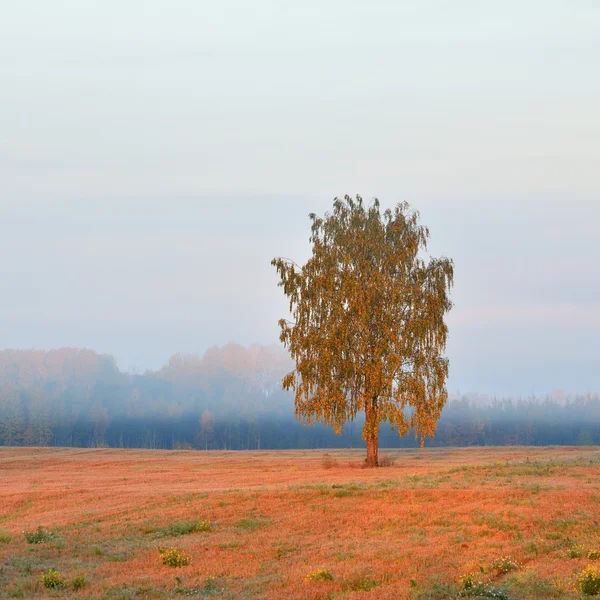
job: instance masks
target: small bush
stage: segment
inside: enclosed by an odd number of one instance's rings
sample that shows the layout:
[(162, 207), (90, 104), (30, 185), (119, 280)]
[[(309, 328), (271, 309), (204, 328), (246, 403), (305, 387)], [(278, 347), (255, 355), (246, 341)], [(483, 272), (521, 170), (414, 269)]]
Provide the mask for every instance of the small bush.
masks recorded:
[(474, 572), (470, 572), (459, 577), (460, 582), (463, 590), (470, 590), (478, 586), (482, 585), (479, 574)]
[(491, 568), (501, 574), (505, 574), (520, 568), (520, 565), (509, 556), (504, 556), (494, 560), (491, 565)]
[(0, 544), (8, 544), (10, 543), (12, 538), (11, 537), (8, 533), (2, 532), (0, 532)]
[(211, 595), (220, 593), (224, 590), (218, 586), (218, 580), (214, 577), (209, 576), (204, 580), (202, 590), (202, 595)]
[(83, 588), (86, 584), (86, 579), (85, 575), (79, 575), (74, 578), (72, 583), (72, 587), (74, 591), (77, 591)]
[(276, 549), (275, 556), (278, 560), (280, 560), (288, 556), (289, 554), (297, 552), (300, 549), (296, 546), (283, 546), (281, 547)]
[(31, 544), (36, 544), (45, 543), (52, 540), (55, 536), (54, 537), (54, 533), (39, 526), (36, 530), (28, 531), (24, 531), (23, 534), (27, 542)]
[(325, 569), (319, 569), (312, 572), (306, 576), (306, 581), (329, 581), (333, 580), (333, 576), (329, 570)]
[(369, 591), (374, 588), (377, 584), (372, 578), (365, 574), (358, 574), (344, 579), (343, 587), (344, 591)]
[(388, 456), (384, 456), (378, 461), (378, 466), (384, 468), (388, 467), (392, 467), (395, 463), (395, 458)]
[(65, 579), (63, 575), (59, 573), (56, 569), (51, 568), (44, 572), (40, 580), (44, 587), (50, 589), (60, 589), (65, 587)]
[(163, 528), (156, 530), (154, 534), (155, 538), (170, 537), (177, 537), (199, 532), (208, 532), (212, 531), (212, 524), (206, 520), (194, 520), (188, 521), (177, 522)]
[[(175, 594), (186, 596), (197, 596), (204, 597), (223, 594), (226, 590), (219, 586), (218, 580), (214, 577), (209, 576), (204, 581), (202, 587), (187, 588), (180, 585), (174, 589)], [(179, 584), (183, 582), (178, 576), (175, 581)]]
[(192, 559), (191, 555), (180, 549), (175, 547), (170, 547), (168, 548), (159, 548), (159, 556), (162, 564), (174, 567), (181, 567), (190, 564)]
[(321, 462), (323, 469), (330, 469), (339, 467), (339, 462), (335, 459), (331, 457), (332, 456), (327, 453), (323, 456), (322, 463)]
[(460, 597), (485, 598), (493, 598), (497, 600), (511, 600), (511, 598), (502, 588), (498, 588), (482, 581), (480, 574), (481, 573), (471, 572), (459, 577), (463, 589), (460, 592)]
[(594, 561), (596, 560), (600, 560), (600, 550), (593, 549), (588, 552), (587, 558)]
[(575, 545), (568, 549), (566, 554), (570, 558), (574, 559), (581, 558), (584, 554), (584, 548), (580, 545)]
[(234, 527), (247, 531), (253, 532), (268, 524), (268, 521), (262, 519), (258, 519), (254, 517), (247, 517), (241, 519), (234, 524)]
[(590, 565), (578, 574), (576, 582), (576, 586), (583, 594), (590, 595), (598, 595), (600, 592), (600, 572), (597, 567)]
[(492, 586), (492, 585), (483, 583), (468, 590), (461, 591), (460, 596), (465, 597), (478, 598), (476, 599), (488, 598), (498, 600), (514, 600), (504, 589)]

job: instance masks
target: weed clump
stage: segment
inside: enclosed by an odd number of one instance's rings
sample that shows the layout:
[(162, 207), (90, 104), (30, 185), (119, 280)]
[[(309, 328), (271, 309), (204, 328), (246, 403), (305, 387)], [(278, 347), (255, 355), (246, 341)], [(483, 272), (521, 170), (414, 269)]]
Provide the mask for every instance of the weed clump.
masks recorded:
[(463, 575), (459, 578), (462, 585), (462, 589), (460, 592), (460, 597), (483, 598), (493, 598), (497, 600), (511, 600), (511, 597), (501, 588), (495, 587), (481, 580), (479, 574), (471, 572)]
[(377, 586), (377, 583), (369, 576), (365, 574), (358, 574), (344, 579), (343, 584), (343, 591), (365, 591), (367, 592)]
[(494, 560), (491, 564), (491, 568), (496, 571), (500, 574), (505, 574), (515, 570), (519, 569), (521, 565), (515, 561), (509, 556), (504, 556)]
[(177, 537), (194, 533), (203, 532), (211, 532), (213, 527), (209, 520), (193, 520), (191, 521), (185, 521), (173, 523), (166, 527), (156, 530), (154, 534), (154, 538), (171, 537)]
[(28, 543), (32, 544), (36, 544), (45, 543), (51, 541), (55, 537), (53, 532), (45, 529), (40, 525), (36, 530), (26, 531), (23, 532), (23, 535)]
[(0, 530), (0, 544), (8, 544), (10, 543), (12, 538), (11, 537), (8, 533), (2, 532)]
[(159, 548), (159, 556), (162, 564), (173, 567), (181, 567), (190, 564), (192, 559), (191, 555), (181, 549), (174, 547), (170, 547), (168, 548)]
[(224, 590), (218, 586), (218, 581), (215, 577), (209, 576), (204, 580), (202, 590), (202, 595), (211, 595), (220, 593)]
[(590, 565), (577, 575), (576, 586), (584, 595), (598, 595), (600, 592), (600, 572), (597, 567)]
[(462, 586), (463, 591), (470, 590), (476, 587), (483, 585), (483, 583), (480, 579), (478, 573), (474, 572), (469, 572), (459, 577), (459, 580)]
[(74, 578), (72, 583), (72, 587), (74, 591), (77, 591), (83, 588), (86, 584), (87, 583), (85, 575), (79, 575)]
[(587, 556), (588, 559), (593, 561), (598, 560), (600, 560), (600, 550), (594, 549), (590, 549)]
[(246, 517), (237, 521), (234, 525), (235, 528), (251, 532), (255, 531), (268, 524), (268, 521), (264, 519), (260, 519), (253, 517)]
[(379, 467), (385, 468), (394, 466), (395, 462), (395, 458), (394, 458), (390, 456), (384, 456), (379, 459), (378, 464)]
[(60, 589), (65, 588), (66, 584), (64, 576), (55, 569), (51, 568), (44, 572), (40, 580), (40, 581), (45, 588), (52, 589)]
[(333, 458), (330, 454), (326, 453), (323, 457), (321, 464), (324, 469), (330, 469), (339, 467), (339, 461)]
[(329, 570), (325, 569), (319, 569), (312, 572), (307, 575), (306, 578), (307, 581), (329, 581), (333, 580), (333, 576)]
[(584, 550), (583, 546), (579, 545), (573, 545), (568, 549), (566, 553), (568, 557), (574, 559), (581, 558), (584, 554)]
[[(175, 594), (186, 596), (198, 596), (203, 597), (223, 594), (222, 593), (226, 590), (219, 586), (219, 582), (216, 577), (209, 576), (204, 581), (202, 587), (187, 588), (180, 585), (174, 589)], [(183, 581), (178, 576), (175, 581), (179, 584)]]

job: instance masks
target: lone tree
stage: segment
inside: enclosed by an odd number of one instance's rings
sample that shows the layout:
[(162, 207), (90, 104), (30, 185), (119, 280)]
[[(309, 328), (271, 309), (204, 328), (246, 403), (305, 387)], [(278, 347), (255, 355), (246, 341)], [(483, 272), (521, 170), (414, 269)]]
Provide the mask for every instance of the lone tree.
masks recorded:
[(380, 423), (386, 421), (403, 436), (412, 428), (423, 445), (425, 436), (432, 436), (447, 398), (445, 383), (448, 373), (448, 360), (444, 355), (447, 333), (444, 315), (453, 307), (448, 294), (453, 282), (453, 261), (447, 258), (424, 258), (430, 231), (419, 223), (419, 214), (404, 203), (382, 213), (377, 198), (366, 207), (362, 197), (334, 199), (333, 211), (322, 218), (310, 213), (312, 254), (303, 268), (285, 257), (271, 260), (280, 275), (280, 284), (289, 300), (293, 321), (280, 319), (280, 338), (296, 363), (296, 369), (283, 378), (283, 388), (295, 390), (295, 414), (306, 425), (320, 420), (340, 435), (346, 420), (353, 420), (361, 410), (366, 414), (362, 435), (367, 445), (367, 466), (378, 466), (378, 438)]

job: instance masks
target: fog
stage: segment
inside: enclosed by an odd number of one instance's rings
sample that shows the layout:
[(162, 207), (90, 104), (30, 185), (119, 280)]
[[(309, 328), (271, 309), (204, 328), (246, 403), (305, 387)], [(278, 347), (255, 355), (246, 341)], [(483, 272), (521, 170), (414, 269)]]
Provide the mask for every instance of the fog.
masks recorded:
[(560, 388), (580, 393), (600, 389), (600, 288), (599, 265), (600, 179), (600, 79), (593, 76), (599, 60), (600, 5), (587, 1), (574, 8), (565, 2), (445, 3), (305, 3), (291, 7), (264, 0), (250, 5), (234, 0), (213, 5), (193, 2), (96, 3), (68, 1), (54, 4), (34, 0), (4, 7), (0, 27), (0, 74), (4, 90), (0, 120), (0, 346), (8, 348), (84, 347), (114, 355), (121, 370), (160, 369), (176, 351), (201, 353), (217, 343), (277, 343), (277, 321), (288, 310), (269, 260), (282, 254), (301, 262), (310, 254), (308, 213), (329, 211), (334, 196), (347, 193), (380, 198), (384, 209), (406, 199), (431, 229), (431, 253), (454, 258), (456, 279), (449, 322), (450, 391), (536, 396)]
[[(229, 345), (210, 348), (203, 356), (176, 354), (159, 370), (135, 374), (121, 373), (112, 357), (87, 350), (63, 349), (48, 351), (0, 351), (0, 445), (190, 449), (253, 450), (272, 448), (314, 448), (363, 447), (364, 413), (347, 422), (340, 435), (321, 423), (308, 427), (294, 417), (293, 394), (280, 389), (281, 376), (292, 367), (286, 354), (279, 346)], [(506, 398), (474, 394), (453, 395), (445, 406), (433, 437), (425, 440), (427, 446), (522, 445), (600, 445), (600, 394), (570, 394), (557, 390), (550, 395)], [(382, 447), (416, 447), (420, 444), (412, 432), (401, 437), (386, 422), (382, 422), (379, 438)]]

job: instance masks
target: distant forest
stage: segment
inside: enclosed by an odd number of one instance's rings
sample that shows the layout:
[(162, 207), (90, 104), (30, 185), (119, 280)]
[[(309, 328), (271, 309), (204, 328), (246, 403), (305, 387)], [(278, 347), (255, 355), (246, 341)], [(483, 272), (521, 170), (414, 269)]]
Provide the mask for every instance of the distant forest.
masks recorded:
[[(331, 428), (320, 425), (305, 427), (294, 418), (292, 395), (281, 390), (281, 377), (292, 368), (287, 355), (277, 346), (244, 346), (230, 344), (210, 349), (203, 356), (175, 354), (161, 370), (137, 374), (121, 372), (113, 357), (85, 350), (67, 348), (48, 351), (0, 351), (0, 445), (236, 450), (267, 449), (363, 447), (360, 418), (346, 426), (341, 436), (336, 436)], [(519, 399), (458, 396), (447, 403), (437, 427), (435, 438), (426, 440), (426, 446), (510, 445), (583, 445), (600, 444), (600, 395), (583, 395)], [(418, 445), (412, 435), (400, 437), (383, 423), (379, 441), (382, 447), (414, 447)]]

